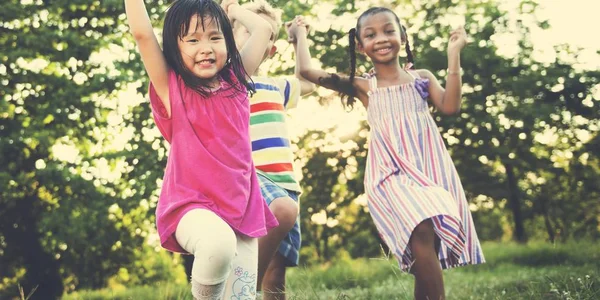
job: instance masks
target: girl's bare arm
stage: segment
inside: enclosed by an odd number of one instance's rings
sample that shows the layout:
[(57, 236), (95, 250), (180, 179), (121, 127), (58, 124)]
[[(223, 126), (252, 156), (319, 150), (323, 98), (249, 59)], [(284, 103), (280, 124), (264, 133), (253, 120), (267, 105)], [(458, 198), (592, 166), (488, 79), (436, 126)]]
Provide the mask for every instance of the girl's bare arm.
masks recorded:
[(141, 57), (143, 63), (150, 79), (167, 112), (168, 116), (172, 114), (169, 100), (168, 77), (168, 67), (162, 51), (155, 35), (148, 15), (143, 0), (125, 0), (125, 9), (130, 29), (137, 44)]
[(250, 34), (250, 36), (240, 51), (240, 55), (246, 72), (250, 75), (254, 74), (262, 62), (270, 39), (274, 34), (271, 26), (268, 22), (258, 15), (240, 6), (236, 0), (225, 0), (222, 4), (230, 19), (241, 23), (247, 29)]
[[(326, 88), (350, 95), (354, 94), (366, 107), (368, 102), (368, 97), (367, 93), (369, 88), (367, 80), (356, 76), (351, 84), (348, 76), (329, 73), (325, 72), (324, 70), (312, 67), (310, 60), (310, 54), (308, 50), (308, 41), (305, 33), (303, 35), (301, 31), (306, 29), (300, 28), (290, 28), (290, 35), (296, 39), (297, 58), (296, 70), (305, 79), (313, 83), (317, 84)], [(298, 25), (292, 24), (292, 27)]]
[(445, 88), (443, 88), (435, 77), (430, 71), (424, 70), (419, 70), (419, 75), (426, 78), (429, 78), (430, 82), (429, 92), (431, 100), (438, 110), (445, 114), (454, 114), (459, 112), (460, 110), (462, 95), (462, 84), (460, 60), (460, 52), (466, 44), (466, 33), (463, 27), (461, 27), (452, 31), (448, 47), (448, 73)]

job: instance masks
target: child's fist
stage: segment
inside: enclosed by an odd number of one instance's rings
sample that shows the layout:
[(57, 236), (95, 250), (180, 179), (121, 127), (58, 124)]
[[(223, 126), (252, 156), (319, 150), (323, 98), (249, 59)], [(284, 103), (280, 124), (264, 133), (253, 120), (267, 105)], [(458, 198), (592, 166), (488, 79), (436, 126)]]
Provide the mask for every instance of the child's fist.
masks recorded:
[(309, 25), (307, 25), (303, 17), (301, 16), (295, 16), (294, 20), (286, 22), (285, 24), (286, 30), (288, 34), (288, 42), (293, 43), (295, 43), (297, 39), (298, 34), (305, 34), (307, 33), (309, 29)]
[(452, 31), (449, 39), (448, 48), (448, 53), (454, 53), (459, 52), (464, 48), (467, 43), (467, 37), (466, 32), (463, 26), (460, 26)]
[(224, 0), (221, 2), (221, 6), (226, 14), (229, 15), (230, 13), (230, 11), (229, 10), (232, 5), (239, 5), (238, 0)]

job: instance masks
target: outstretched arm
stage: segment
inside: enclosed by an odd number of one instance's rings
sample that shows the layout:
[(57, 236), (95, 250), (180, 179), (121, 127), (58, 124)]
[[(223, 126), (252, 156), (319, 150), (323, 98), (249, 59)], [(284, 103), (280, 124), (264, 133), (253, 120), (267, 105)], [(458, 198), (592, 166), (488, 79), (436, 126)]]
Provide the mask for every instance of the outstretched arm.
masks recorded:
[(460, 52), (466, 44), (466, 33), (463, 27), (460, 27), (452, 32), (451, 35), (448, 47), (448, 71), (445, 89), (441, 87), (441, 86), (435, 77), (430, 71), (424, 70), (420, 70), (419, 73), (422, 77), (430, 78), (430, 96), (433, 103), (443, 114), (454, 114), (460, 111), (462, 93), (461, 89), (462, 85), (460, 58)]
[(250, 36), (240, 52), (241, 59), (247, 74), (251, 75), (254, 74), (262, 62), (270, 39), (275, 34), (270, 24), (260, 16), (240, 6), (237, 0), (224, 0), (221, 4), (231, 21), (238, 21), (247, 29), (250, 34)]
[(169, 116), (171, 115), (171, 109), (169, 100), (168, 83), (168, 67), (162, 51), (155, 35), (149, 18), (143, 0), (125, 0), (125, 7), (128, 23), (139, 50), (141, 58), (149, 77)]
[(336, 74), (328, 73), (321, 69), (312, 67), (310, 62), (311, 58), (309, 53), (307, 35), (305, 26), (298, 26), (298, 22), (293, 22), (288, 28), (288, 33), (291, 39), (296, 41), (296, 72), (306, 80), (313, 83), (335, 91), (350, 95), (355, 94), (365, 105), (368, 98), (367, 92), (368, 90), (368, 80), (356, 77), (351, 84), (348, 76), (340, 76)]
[[(305, 47), (300, 50), (296, 39), (291, 39), (290, 37), (290, 41), (293, 45), (295, 50), (296, 58), (295, 76), (299, 79), (300, 83), (300, 94), (303, 95), (309, 94), (315, 90), (315, 84), (309, 81), (303, 77), (300, 73), (300, 65), (302, 64), (306, 65), (307, 68), (311, 68), (311, 57), (309, 48), (307, 43), (303, 43), (302, 47)], [(302, 16), (298, 16), (292, 21), (285, 24), (288, 29), (294, 21), (298, 27), (297, 29), (296, 36), (304, 36), (306, 40), (308, 29), (308, 27), (304, 20)], [(302, 58), (298, 57), (302, 54)]]

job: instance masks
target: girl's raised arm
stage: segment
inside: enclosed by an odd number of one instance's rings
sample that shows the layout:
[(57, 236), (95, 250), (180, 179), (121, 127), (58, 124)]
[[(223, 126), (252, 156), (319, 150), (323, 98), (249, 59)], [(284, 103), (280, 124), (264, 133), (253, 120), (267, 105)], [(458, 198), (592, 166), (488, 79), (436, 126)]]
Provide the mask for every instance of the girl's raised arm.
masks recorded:
[[(311, 68), (311, 57), (307, 42), (302, 45), (306, 49), (299, 50), (297, 45), (296, 38), (289, 37), (288, 42), (292, 43), (295, 51), (296, 57), (303, 55), (301, 59), (296, 59), (295, 75), (298, 79), (300, 83), (300, 95), (305, 95), (313, 92), (316, 88), (315, 84), (302, 77), (299, 71), (300, 67), (300, 64), (304, 64), (306, 68)], [(285, 26), (287, 31), (291, 26), (294, 22), (298, 27), (296, 32), (296, 36), (301, 35), (307, 36), (309, 26), (304, 22), (303, 16), (296, 16), (294, 20), (289, 22), (286, 22)]]
[(430, 85), (429, 90), (432, 103), (443, 113), (449, 115), (458, 113), (460, 110), (462, 94), (461, 88), (462, 88), (461, 70), (460, 63), (460, 53), (467, 43), (466, 38), (466, 33), (464, 27), (459, 27), (451, 32), (451, 36), (448, 46), (448, 76), (446, 82), (445, 88), (443, 88), (432, 73), (427, 70), (419, 70), (418, 72), (421, 77), (425, 77), (430, 79)]
[(312, 67), (310, 61), (311, 57), (309, 52), (306, 28), (302, 23), (293, 22), (288, 28), (289, 37), (296, 40), (297, 57), (296, 70), (305, 79), (311, 82), (332, 90), (348, 95), (352, 97), (357, 97), (363, 104), (366, 107), (368, 103), (368, 80), (356, 76), (351, 83), (349, 77), (344, 75), (340, 76), (335, 74), (327, 73), (326, 71)]
[(260, 16), (240, 6), (236, 0), (224, 0), (221, 5), (231, 20), (239, 21), (247, 29), (250, 34), (250, 36), (240, 51), (242, 62), (247, 74), (251, 75), (254, 74), (262, 62), (270, 39), (275, 34), (270, 24)]
[(125, 0), (125, 9), (130, 29), (138, 46), (141, 58), (149, 77), (169, 116), (171, 115), (171, 109), (169, 100), (168, 77), (168, 67), (162, 51), (155, 35), (143, 0)]

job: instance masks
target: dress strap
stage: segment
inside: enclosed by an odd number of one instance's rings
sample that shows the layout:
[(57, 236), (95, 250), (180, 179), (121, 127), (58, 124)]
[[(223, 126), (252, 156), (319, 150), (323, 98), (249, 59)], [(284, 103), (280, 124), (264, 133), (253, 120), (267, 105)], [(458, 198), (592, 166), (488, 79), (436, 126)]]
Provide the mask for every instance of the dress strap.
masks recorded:
[(369, 79), (369, 87), (371, 92), (374, 92), (377, 88), (377, 80), (375, 75), (373, 73)]
[(420, 75), (419, 77), (417, 73), (415, 76), (416, 71), (412, 70), (406, 70), (408, 74), (412, 75), (411, 76), (415, 81), (419, 79), (420, 77)]
[(412, 76), (415, 81), (421, 77), (416, 73), (416, 71), (411, 69), (411, 67), (414, 65), (411, 63), (407, 63), (404, 67), (404, 69), (408, 74)]

